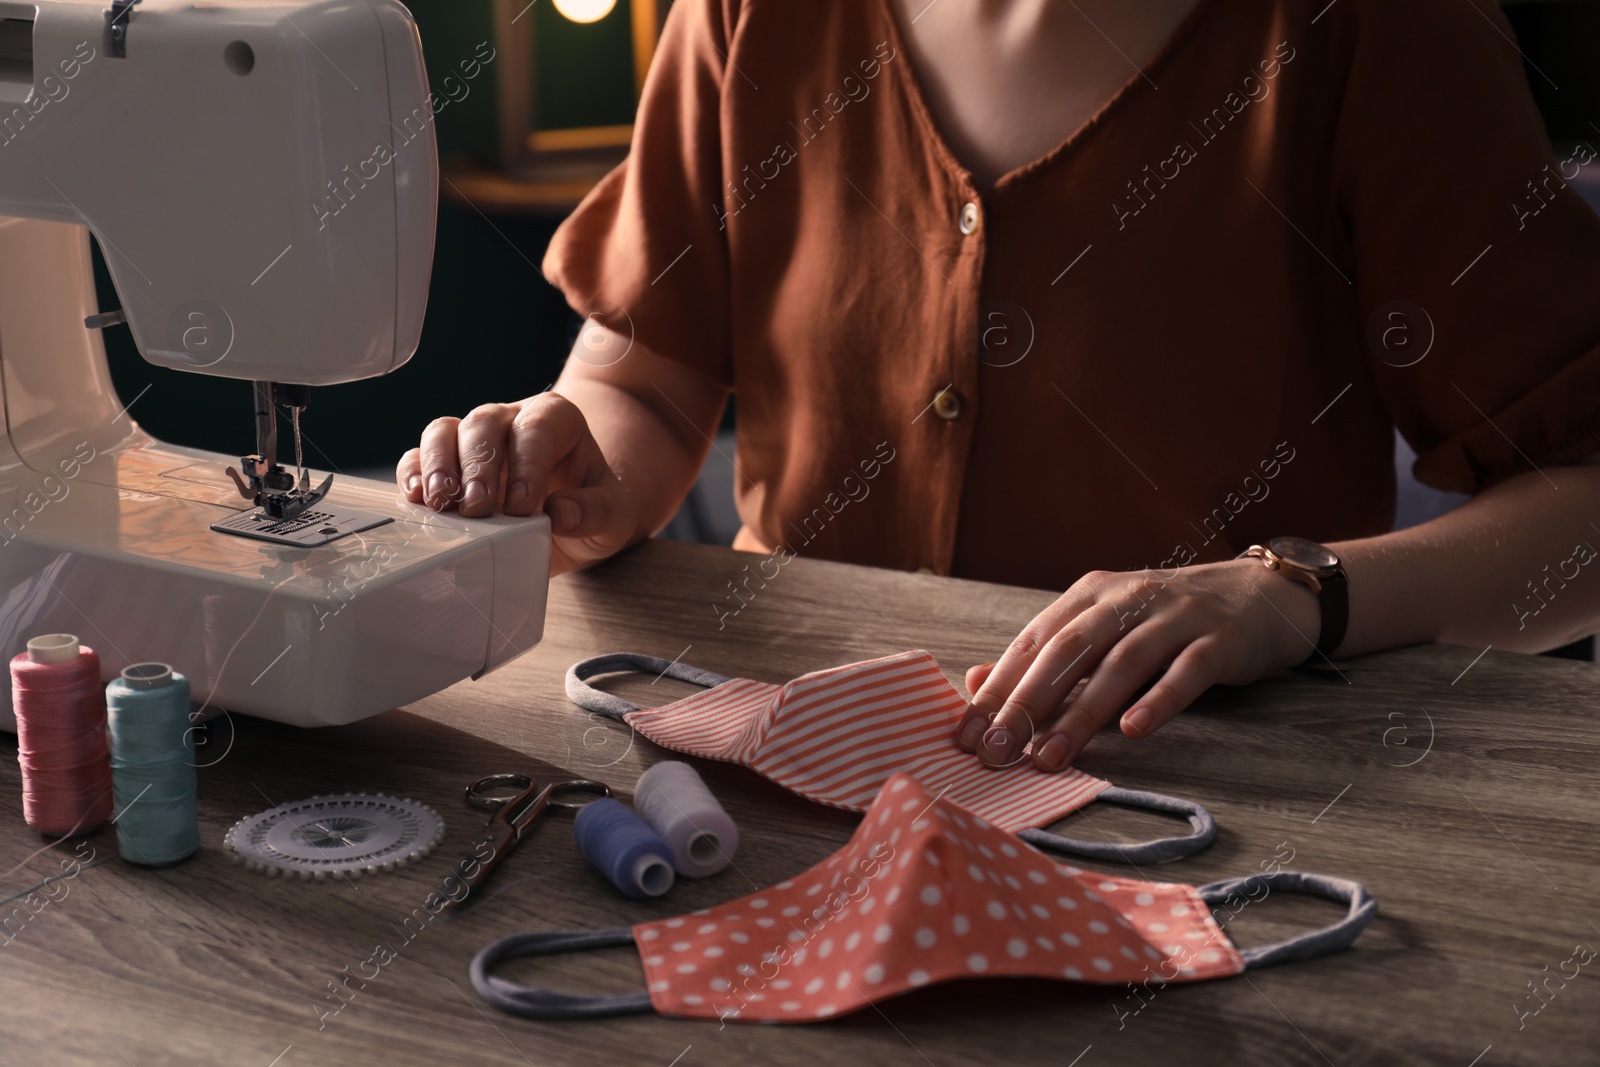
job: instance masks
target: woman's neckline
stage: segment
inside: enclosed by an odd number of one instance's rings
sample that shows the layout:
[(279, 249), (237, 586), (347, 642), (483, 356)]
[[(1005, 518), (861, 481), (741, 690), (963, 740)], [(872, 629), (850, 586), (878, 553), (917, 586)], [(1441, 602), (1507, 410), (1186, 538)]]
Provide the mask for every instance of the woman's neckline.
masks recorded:
[(1138, 69), (1084, 122), (1044, 155), (1005, 172), (986, 188), (955, 153), (934, 115), (915, 67), (915, 58), (902, 31), (892, 0), (876, 0), (880, 15), (887, 24), (890, 44), (903, 59), (898, 74), (918, 121), (944, 163), (965, 187), (976, 193), (991, 194), (1047, 171), (1058, 161), (1073, 153), (1130, 100), (1144, 92), (1157, 91), (1152, 75), (1159, 73), (1166, 67), (1202, 18), (1219, 0), (1200, 0), (1185, 16), (1147, 65)]

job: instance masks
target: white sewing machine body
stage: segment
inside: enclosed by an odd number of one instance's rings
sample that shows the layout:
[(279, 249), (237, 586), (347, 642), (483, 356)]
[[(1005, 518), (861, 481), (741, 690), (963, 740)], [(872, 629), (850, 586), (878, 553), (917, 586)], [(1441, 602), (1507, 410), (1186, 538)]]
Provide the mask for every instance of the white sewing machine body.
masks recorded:
[[(99, 331), (84, 323), (97, 313), (87, 229), (97, 234), (140, 353), (154, 364), (259, 382), (322, 385), (389, 373), (411, 357), (420, 333), (431, 265), (438, 169), (420, 46), (409, 12), (391, 0), (147, 0), (121, 13), (127, 54), (114, 54), (108, 8), (98, 0), (0, 1), (0, 394), (6, 425), (0, 444), (0, 650), (9, 660), (37, 633), (73, 632), (98, 652), (108, 679), (134, 661), (169, 662), (211, 706), (301, 725), (345, 723), (416, 700), (514, 658), (542, 636), (550, 544), (545, 519), (464, 520), (404, 503), (391, 484), (336, 477), (326, 505), (393, 521), (313, 547), (293, 547), (212, 531), (212, 523), (253, 509), (223, 473), (237, 459), (160, 443), (139, 430), (112, 388)], [(0, 727), (13, 728), (8, 687)], [(240, 388), (241, 421), (251, 392)]]

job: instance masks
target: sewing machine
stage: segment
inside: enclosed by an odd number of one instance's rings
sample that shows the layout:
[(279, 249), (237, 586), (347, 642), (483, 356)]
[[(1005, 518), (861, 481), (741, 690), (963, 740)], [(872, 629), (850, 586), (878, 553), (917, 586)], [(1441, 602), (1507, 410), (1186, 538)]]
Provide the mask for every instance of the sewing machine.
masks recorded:
[[(301, 725), (345, 723), (413, 701), (508, 661), (540, 640), (547, 587), (549, 536), (544, 518), (467, 520), (404, 503), (390, 483), (311, 473), (300, 464), (311, 387), (387, 374), (408, 361), (418, 342), (428, 290), (437, 199), (437, 159), (423, 56), (412, 16), (396, 0), (0, 0), (0, 394), (6, 425), (0, 444), (0, 650), (10, 659), (37, 633), (72, 632), (99, 653), (107, 679), (132, 662), (160, 660), (189, 676), (197, 703)], [(112, 388), (99, 331), (125, 322), (145, 360), (157, 365), (242, 380), (239, 418), (253, 417), (255, 453), (228, 457), (158, 442), (136, 426), (137, 395), (125, 405)], [(87, 239), (97, 236), (122, 306), (98, 308)], [(279, 462), (280, 420), (294, 436), (294, 468)], [(0, 726), (14, 729), (8, 689)]]

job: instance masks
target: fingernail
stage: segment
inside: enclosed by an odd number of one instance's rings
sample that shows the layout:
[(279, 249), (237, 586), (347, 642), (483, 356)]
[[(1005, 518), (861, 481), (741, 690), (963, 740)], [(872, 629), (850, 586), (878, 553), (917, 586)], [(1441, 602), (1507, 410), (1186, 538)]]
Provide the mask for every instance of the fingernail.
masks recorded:
[(1070, 754), (1071, 744), (1067, 737), (1061, 734), (1054, 734), (1045, 743), (1042, 748), (1037, 754), (1037, 762), (1047, 769), (1053, 771), (1060, 770), (1065, 764)]
[(983, 736), (986, 724), (982, 718), (974, 717), (967, 720), (961, 728), (957, 739), (960, 746), (969, 751), (974, 750)]
[(1154, 715), (1149, 707), (1141, 705), (1133, 709), (1126, 714), (1123, 721), (1125, 726), (1136, 734), (1143, 734), (1153, 726)]
[(1003, 727), (993, 727), (983, 735), (980, 756), (989, 763), (1003, 765), (1011, 762), (1014, 758), (1018, 747), (1017, 740), (1010, 731)]
[(407, 495), (414, 495), (421, 484), (421, 479), (419, 475), (412, 475), (407, 478), (404, 488)]
[(474, 480), (467, 485), (461, 506), (468, 509), (475, 508), (486, 501), (488, 497), (488, 490), (482, 482)]
[(526, 483), (517, 481), (509, 484), (507, 488), (505, 502), (508, 507), (514, 507), (524, 505), (527, 501), (529, 493)]
[(574, 502), (568, 499), (558, 499), (551, 502), (555, 527), (558, 532), (570, 531), (577, 528), (582, 520), (580, 510)]
[(439, 508), (443, 506), (448, 489), (449, 479), (443, 472), (435, 472), (429, 475), (426, 484), (425, 501), (430, 507)]

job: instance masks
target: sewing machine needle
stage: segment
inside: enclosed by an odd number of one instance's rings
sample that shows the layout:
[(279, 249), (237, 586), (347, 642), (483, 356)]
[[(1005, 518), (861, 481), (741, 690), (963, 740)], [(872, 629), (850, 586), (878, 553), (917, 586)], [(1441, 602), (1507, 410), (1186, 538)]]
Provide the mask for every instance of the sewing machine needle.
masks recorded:
[(303, 464), (302, 439), (300, 421), (301, 409), (295, 406), (291, 411), (292, 424), (294, 437), (296, 467), (299, 473), (299, 490), (302, 494), (308, 492), (310, 487), (308, 472)]

